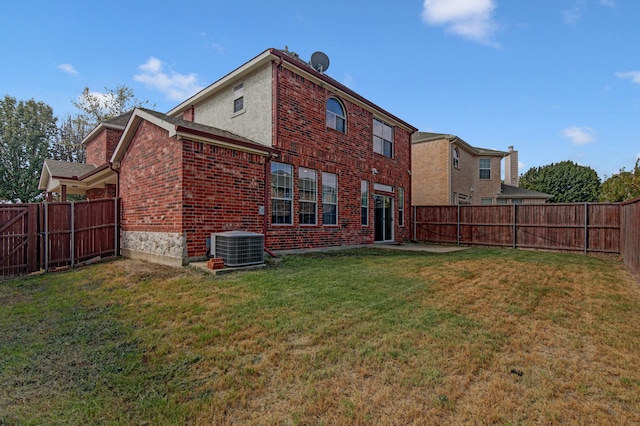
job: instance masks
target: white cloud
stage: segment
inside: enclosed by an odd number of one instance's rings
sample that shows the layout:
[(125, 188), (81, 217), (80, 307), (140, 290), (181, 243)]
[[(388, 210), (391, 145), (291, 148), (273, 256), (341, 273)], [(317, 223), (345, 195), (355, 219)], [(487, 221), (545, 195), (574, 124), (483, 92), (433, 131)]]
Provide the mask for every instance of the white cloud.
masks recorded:
[(76, 69), (74, 68), (72, 64), (59, 64), (57, 68), (70, 75), (77, 75), (78, 73)]
[(178, 101), (182, 101), (199, 91), (204, 87), (198, 84), (196, 74), (183, 75), (172, 70), (164, 71), (164, 64), (158, 58), (150, 57), (146, 62), (138, 67), (143, 73), (134, 75), (134, 80), (142, 83), (151, 88), (159, 91), (163, 93), (171, 100)]
[(570, 139), (571, 139), (573, 145), (583, 145), (595, 142), (595, 134), (594, 130), (588, 127), (584, 127), (572, 126), (561, 131), (562, 135)]
[(615, 73), (616, 77), (620, 78), (621, 79), (627, 79), (632, 81), (632, 83), (640, 84), (640, 71), (630, 71), (628, 72), (617, 72)]
[(424, 0), (422, 15), (422, 19), (427, 23), (431, 25), (444, 25), (448, 31), (468, 39), (485, 44), (489, 45), (498, 46), (493, 40), (493, 35), (498, 27), (493, 18), (493, 13), (496, 7), (495, 0)]
[(584, 4), (584, 0), (575, 0), (573, 4), (570, 9), (563, 10), (562, 14), (563, 22), (566, 24), (574, 24), (581, 19), (583, 10), (585, 5)]

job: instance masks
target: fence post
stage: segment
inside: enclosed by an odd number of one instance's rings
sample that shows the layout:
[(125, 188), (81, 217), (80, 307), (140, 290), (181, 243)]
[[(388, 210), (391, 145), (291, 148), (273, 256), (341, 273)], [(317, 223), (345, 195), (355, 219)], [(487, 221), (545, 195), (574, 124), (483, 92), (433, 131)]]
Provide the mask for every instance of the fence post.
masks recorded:
[(458, 204), (457, 207), (457, 246), (461, 245), (460, 244), (460, 236), (461, 238), (460, 231), (460, 204)]
[[(119, 202), (119, 198), (113, 198), (114, 204), (114, 257), (119, 255)], [(415, 221), (414, 224), (415, 227)], [(414, 208), (415, 210), (415, 205)]]
[(584, 204), (584, 213), (585, 217), (584, 222), (584, 253), (587, 254), (588, 252), (588, 204), (586, 201)]
[(517, 247), (517, 204), (512, 204), (512, 208), (513, 228), (513, 248), (516, 249)]
[(412, 213), (413, 229), (413, 238), (412, 238), (415, 242), (416, 238), (416, 205), (412, 206), (413, 214)]
[(75, 208), (74, 203), (72, 200), (69, 205), (70, 211), (70, 216), (69, 214), (70, 220), (70, 267), (73, 268), (74, 266), (75, 238), (75, 223), (74, 218)]
[(44, 268), (45, 272), (48, 272), (49, 245), (48, 226), (48, 203), (46, 202), (42, 204), (44, 204), (44, 249)]
[(29, 204), (27, 214), (27, 272), (29, 273), (37, 271), (38, 267), (37, 257), (38, 251), (38, 204)]

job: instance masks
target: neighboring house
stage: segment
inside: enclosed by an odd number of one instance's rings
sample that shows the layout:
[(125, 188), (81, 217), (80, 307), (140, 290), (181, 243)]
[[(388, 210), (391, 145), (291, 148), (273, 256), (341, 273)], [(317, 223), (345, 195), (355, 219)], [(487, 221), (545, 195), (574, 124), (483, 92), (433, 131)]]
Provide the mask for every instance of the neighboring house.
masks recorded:
[[(474, 147), (455, 135), (437, 133), (417, 132), (412, 135), (412, 205), (439, 205), (462, 204), (482, 205), (512, 203), (544, 203), (550, 195), (518, 188), (518, 154), (511, 145), (508, 152)], [(505, 179), (510, 185), (503, 184), (501, 180), (501, 161), (505, 157)]]
[[(210, 233), (234, 230), (264, 234), (266, 250), (282, 250), (406, 241), (411, 238), (411, 135), (416, 129), (304, 62), (293, 52), (268, 49), (165, 114), (141, 108), (101, 124), (86, 139), (88, 172), (67, 172), (62, 180), (49, 159), (43, 168), (40, 187), (48, 192), (69, 193), (73, 190), (86, 193), (88, 198), (119, 196), (122, 201), (122, 252), (124, 256), (144, 258), (168, 264), (184, 264), (207, 257)], [(88, 180), (87, 173), (101, 178)]]

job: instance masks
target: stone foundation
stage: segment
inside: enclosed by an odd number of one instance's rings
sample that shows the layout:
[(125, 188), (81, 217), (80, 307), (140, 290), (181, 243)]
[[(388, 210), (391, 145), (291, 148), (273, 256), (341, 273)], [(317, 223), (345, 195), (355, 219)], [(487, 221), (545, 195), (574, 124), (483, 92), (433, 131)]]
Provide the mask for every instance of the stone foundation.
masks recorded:
[(164, 264), (172, 266), (183, 266), (188, 263), (187, 256), (187, 251), (186, 236), (181, 233), (151, 232), (131, 231), (123, 231), (121, 238), (121, 254), (125, 257), (150, 261), (156, 263)]

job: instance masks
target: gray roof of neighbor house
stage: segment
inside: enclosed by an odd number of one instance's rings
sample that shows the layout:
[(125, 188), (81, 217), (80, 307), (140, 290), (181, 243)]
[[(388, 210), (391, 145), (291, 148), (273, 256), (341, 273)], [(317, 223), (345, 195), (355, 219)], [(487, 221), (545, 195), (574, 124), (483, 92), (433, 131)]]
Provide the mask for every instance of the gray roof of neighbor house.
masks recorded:
[(414, 144), (439, 140), (445, 139), (451, 142), (456, 142), (467, 147), (478, 155), (497, 156), (503, 157), (508, 155), (510, 153), (504, 151), (475, 147), (471, 145), (456, 135), (440, 133), (426, 132), (417, 132), (412, 135), (412, 143)]
[(504, 184), (501, 184), (501, 192), (498, 196), (498, 198), (541, 198), (548, 199), (553, 197), (552, 195), (532, 190), (527, 189)]

